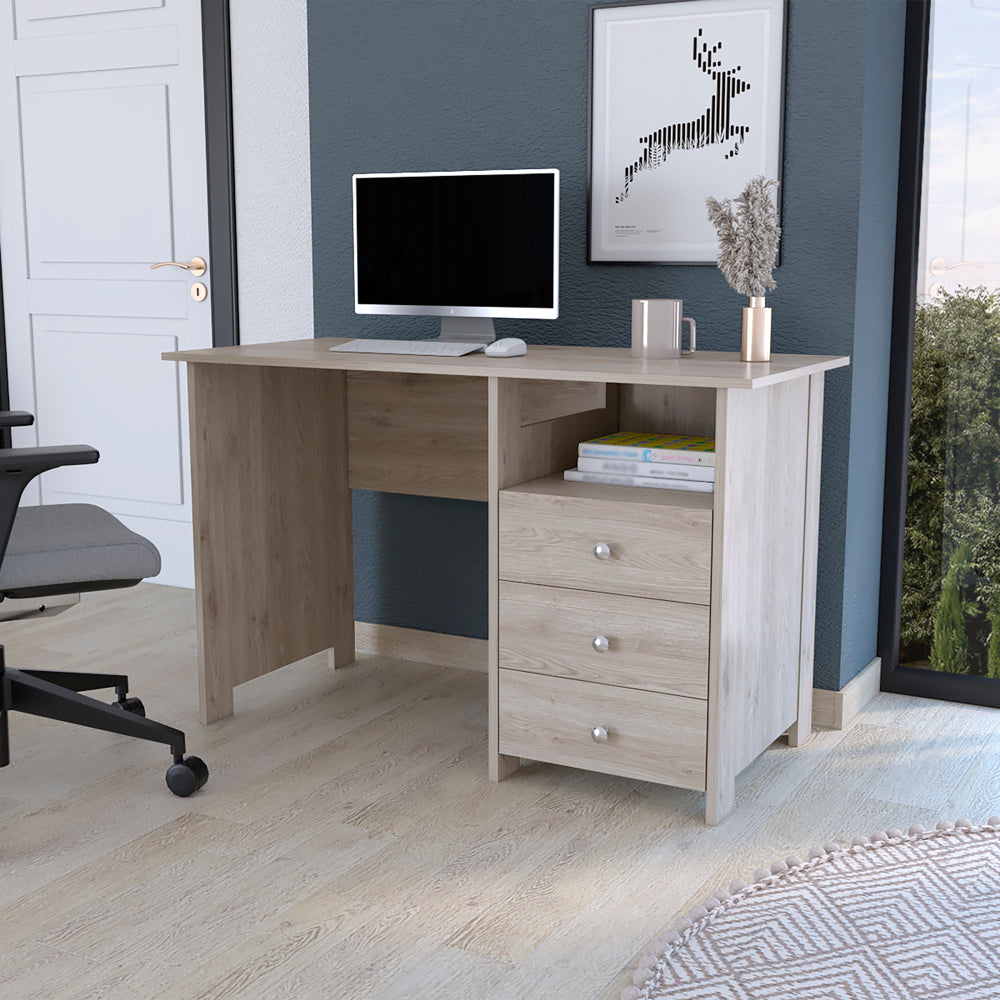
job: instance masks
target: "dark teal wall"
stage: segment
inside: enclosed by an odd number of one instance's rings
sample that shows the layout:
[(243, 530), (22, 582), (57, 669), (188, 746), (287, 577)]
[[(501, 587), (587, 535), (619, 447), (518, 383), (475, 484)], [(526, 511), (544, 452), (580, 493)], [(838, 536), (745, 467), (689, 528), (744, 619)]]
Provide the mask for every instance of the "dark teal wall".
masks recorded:
[(851, 387), (852, 399), (849, 443), (849, 462), (841, 635), (841, 686), (872, 658), (876, 646), (881, 542), (889, 370), (888, 338), (892, 320), (893, 249), (895, 237), (904, 24), (899, 11), (905, 4), (894, 1), (871, 4), (868, 9), (865, 102), (862, 120), (862, 154), (860, 182), (854, 342)]
[[(502, 321), (497, 332), (534, 342), (627, 347), (632, 297), (679, 297), (698, 320), (700, 348), (737, 350), (741, 301), (714, 267), (586, 264), (589, 3), (579, 0), (308, 0), (315, 306), (316, 336), (348, 336), (436, 330), (437, 320), (354, 315), (350, 176), (352, 172), (558, 166), (562, 177), (561, 317), (554, 322)], [(791, 0), (788, 18), (781, 263), (775, 274), (773, 351), (785, 353), (851, 354), (858, 363), (827, 376), (818, 590), (816, 684), (837, 690), (874, 657), (896, 170), (904, 8), (903, 0)], [(476, 636), (486, 635), (485, 504), (360, 493), (355, 501), (357, 617), (362, 620)]]

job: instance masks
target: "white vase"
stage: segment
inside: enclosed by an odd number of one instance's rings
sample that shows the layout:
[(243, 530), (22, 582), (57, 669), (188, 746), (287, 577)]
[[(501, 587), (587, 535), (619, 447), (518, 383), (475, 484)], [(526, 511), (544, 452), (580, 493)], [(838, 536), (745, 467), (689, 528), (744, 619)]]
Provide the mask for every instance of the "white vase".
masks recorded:
[(765, 306), (765, 296), (751, 296), (749, 307), (743, 307), (741, 362), (768, 362), (770, 358), (771, 320), (771, 308)]

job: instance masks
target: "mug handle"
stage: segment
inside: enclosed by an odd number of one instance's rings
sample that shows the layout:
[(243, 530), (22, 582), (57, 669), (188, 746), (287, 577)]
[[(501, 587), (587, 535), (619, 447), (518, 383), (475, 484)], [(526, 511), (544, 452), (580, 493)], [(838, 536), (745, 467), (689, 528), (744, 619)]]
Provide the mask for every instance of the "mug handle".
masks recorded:
[(681, 356), (690, 356), (694, 354), (696, 350), (696, 325), (695, 320), (689, 317), (683, 317), (682, 321), (689, 324), (690, 349), (687, 351), (681, 351)]

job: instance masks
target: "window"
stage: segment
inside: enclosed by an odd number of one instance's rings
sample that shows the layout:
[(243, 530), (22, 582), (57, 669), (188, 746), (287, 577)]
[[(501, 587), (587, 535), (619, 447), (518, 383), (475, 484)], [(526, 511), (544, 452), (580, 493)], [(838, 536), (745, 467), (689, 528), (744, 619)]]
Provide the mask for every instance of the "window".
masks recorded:
[(935, 0), (909, 4), (907, 27), (886, 486), (886, 505), (879, 643), (885, 690), (1000, 706), (1000, 64), (1000, 0)]

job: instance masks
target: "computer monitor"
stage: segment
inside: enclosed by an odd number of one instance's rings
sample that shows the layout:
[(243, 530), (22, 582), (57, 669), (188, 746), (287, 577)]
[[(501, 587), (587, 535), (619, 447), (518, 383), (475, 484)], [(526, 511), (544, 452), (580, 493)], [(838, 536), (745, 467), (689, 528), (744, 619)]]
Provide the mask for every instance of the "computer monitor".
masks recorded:
[(493, 318), (558, 318), (559, 223), (559, 173), (558, 169), (420, 173), (360, 174), (353, 176), (355, 292), (355, 312), (362, 314), (442, 316), (441, 335), (444, 339), (491, 342), (494, 338)]

